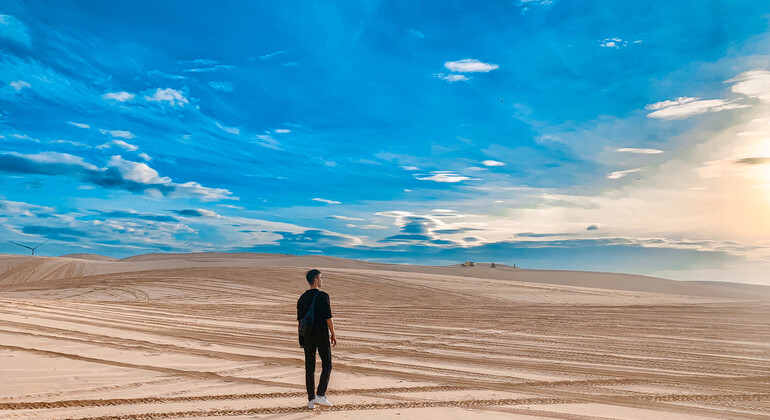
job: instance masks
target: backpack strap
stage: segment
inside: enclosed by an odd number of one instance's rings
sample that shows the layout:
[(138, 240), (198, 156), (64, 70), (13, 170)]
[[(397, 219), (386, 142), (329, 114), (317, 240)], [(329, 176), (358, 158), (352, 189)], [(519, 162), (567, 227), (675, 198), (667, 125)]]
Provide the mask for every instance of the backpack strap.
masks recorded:
[(318, 290), (316, 294), (314, 296), (311, 302), (311, 304), (308, 310), (308, 312), (313, 309), (314, 309), (314, 304), (316, 300), (316, 299), (321, 292), (321, 291), (317, 289)]

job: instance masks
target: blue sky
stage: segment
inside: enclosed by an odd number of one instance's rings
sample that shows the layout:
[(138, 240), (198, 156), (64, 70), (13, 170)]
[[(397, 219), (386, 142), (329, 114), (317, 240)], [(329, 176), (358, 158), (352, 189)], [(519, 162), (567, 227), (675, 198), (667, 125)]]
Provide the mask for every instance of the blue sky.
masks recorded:
[[(770, 249), (770, 4), (758, 1), (569, 2), (556, 0), (475, 2), (224, 2), (3, 2), (0, 6), (0, 231), (5, 239), (32, 245), (50, 239), (38, 252), (43, 255), (90, 252), (120, 257), (149, 252), (248, 251), (330, 255), (386, 262), (444, 264), (473, 260), (516, 264), (521, 267), (633, 272), (683, 279), (767, 282)], [(3, 240), (0, 252), (24, 251)]]

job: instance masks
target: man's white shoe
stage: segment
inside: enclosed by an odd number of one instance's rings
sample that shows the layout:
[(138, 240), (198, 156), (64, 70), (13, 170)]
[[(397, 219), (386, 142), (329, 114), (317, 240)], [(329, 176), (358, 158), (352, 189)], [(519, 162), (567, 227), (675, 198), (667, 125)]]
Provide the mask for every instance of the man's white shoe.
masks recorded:
[(326, 396), (320, 396), (316, 395), (312, 403), (328, 407), (332, 407), (335, 406), (324, 397)]
[(315, 406), (314, 405), (314, 400), (309, 400), (307, 406), (308, 409), (310, 410), (314, 410)]

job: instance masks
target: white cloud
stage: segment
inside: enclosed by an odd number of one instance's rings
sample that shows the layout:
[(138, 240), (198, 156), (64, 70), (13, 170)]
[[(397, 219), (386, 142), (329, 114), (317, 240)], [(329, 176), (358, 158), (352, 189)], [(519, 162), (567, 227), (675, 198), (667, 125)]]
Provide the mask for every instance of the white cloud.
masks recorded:
[(257, 135), (255, 138), (260, 141), (257, 143), (264, 147), (272, 149), (281, 150), (280, 143), (276, 140), (269, 134), (263, 135)]
[(90, 129), (90, 125), (86, 124), (69, 121), (68, 120), (68, 124), (69, 124), (76, 127), (86, 129)]
[(620, 38), (615, 37), (613, 38), (605, 38), (604, 40), (600, 41), (600, 46), (606, 48), (614, 48), (618, 49), (622, 47), (626, 47), (628, 45), (628, 41), (625, 41)]
[(207, 217), (222, 218), (222, 216), (215, 212), (210, 210), (202, 209), (196, 209), (202, 216)]
[(221, 65), (216, 65), (211, 67), (195, 68), (184, 69), (183, 72), (214, 72), (223, 69), (231, 69), (235, 68), (235, 66), (229, 65), (223, 65), (219, 64)]
[(485, 63), (475, 59), (463, 59), (456, 61), (448, 61), (444, 63), (445, 67), (451, 71), (456, 72), (488, 72), (496, 69), (500, 67), (495, 64), (491, 64)]
[(339, 220), (354, 221), (363, 221), (366, 219), (352, 217), (337, 215), (333, 215), (331, 216), (328, 217)]
[(211, 87), (216, 90), (224, 92), (232, 92), (233, 90), (233, 86), (231, 83), (222, 81), (211, 81), (207, 83)]
[(240, 210), (245, 210), (245, 208), (241, 206), (237, 206), (229, 204), (217, 204), (218, 206), (228, 208)]
[(284, 50), (280, 50), (268, 54), (259, 56), (260, 59), (267, 60), (272, 58), (278, 55), (284, 54), (288, 52), (289, 51)]
[(619, 179), (624, 177), (629, 174), (639, 172), (642, 170), (639, 168), (635, 169), (634, 169), (619, 171), (613, 172), (609, 174), (605, 175), (610, 179)]
[(124, 179), (144, 184), (171, 184), (171, 179), (167, 177), (160, 177), (158, 172), (143, 163), (134, 162), (123, 159), (120, 155), (110, 157), (111, 158), (107, 166), (116, 168)]
[(387, 229), (387, 227), (385, 226), (371, 224), (367, 225), (361, 225), (347, 224), (346, 227), (353, 228), (368, 230), (378, 230)]
[(132, 100), (136, 95), (128, 92), (122, 91), (120, 92), (112, 92), (104, 94), (103, 97), (106, 100), (115, 100), (120, 102), (124, 102)]
[(431, 174), (433, 175), (415, 175), (416, 179), (421, 180), (427, 180), (444, 183), (455, 183), (467, 180), (477, 180), (476, 178), (472, 178), (465, 176), (457, 174), (451, 171), (432, 171)]
[(103, 149), (108, 148), (114, 145), (115, 146), (122, 148), (128, 151), (135, 151), (139, 149), (139, 147), (121, 140), (114, 140), (110, 142), (105, 143), (96, 147), (98, 149)]
[(24, 202), (9, 201), (0, 199), (0, 214), (9, 215), (20, 215), (30, 217), (35, 217), (36, 215), (30, 211), (50, 213), (55, 211), (54, 208), (41, 206)]
[(467, 81), (470, 79), (464, 75), (460, 74), (450, 74), (438, 73), (434, 73), (433, 75), (434, 77), (439, 79), (444, 80), (450, 83), (453, 83), (461, 81)]
[(217, 121), (216, 126), (226, 132), (232, 134), (237, 135), (241, 134), (239, 128), (235, 127), (228, 127), (223, 125), (218, 122)]
[(131, 132), (122, 130), (113, 130), (99, 129), (100, 134), (108, 134), (112, 136), (113, 137), (118, 138), (131, 139), (135, 137)]
[(187, 194), (200, 196), (203, 201), (215, 201), (225, 199), (239, 200), (237, 197), (232, 197), (232, 192), (226, 189), (204, 187), (196, 182), (187, 182), (182, 184), (173, 184), (178, 192), (187, 193)]
[(655, 149), (633, 148), (619, 148), (615, 150), (618, 152), (634, 153), (639, 154), (659, 154), (664, 152), (661, 150)]
[(274, 132), (278, 134), (284, 134), (289, 133), (292, 131), (289, 129), (275, 129)]
[(25, 88), (29, 88), (32, 86), (27, 82), (22, 80), (18, 80), (10, 83), (8, 84), (18, 92)]
[(11, 137), (22, 140), (27, 140), (35, 142), (40, 142), (38, 139), (34, 138), (31, 137), (25, 134), (21, 134), (15, 133), (10, 135)]
[(504, 166), (506, 164), (503, 162), (492, 160), (483, 160), (485, 161), (481, 161), (481, 164), (485, 166), (490, 167)]
[(188, 66), (193, 66), (197, 67), (204, 66), (210, 66), (219, 64), (218, 60), (208, 59), (195, 59), (191, 60), (182, 60), (177, 62), (177, 64)]
[(682, 96), (684, 97), (679, 97), (674, 100), (667, 100), (651, 104), (646, 105), (644, 109), (651, 110), (657, 110), (665, 108), (676, 105), (680, 105), (691, 102), (701, 99), (700, 97), (686, 97)]
[(399, 168), (409, 171), (416, 171), (420, 169), (419, 167), (413, 166), (402, 166)]
[(171, 106), (175, 106), (184, 107), (184, 105), (189, 103), (189, 100), (183, 95), (181, 91), (176, 90), (169, 88), (163, 89), (157, 88), (154, 93), (150, 96), (145, 96), (145, 100), (152, 102), (167, 102)]
[(146, 161), (150, 161), (153, 159), (146, 153), (143, 152), (139, 154), (139, 158), (140, 157)]
[(341, 204), (341, 202), (337, 201), (320, 198), (315, 198), (311, 199), (314, 201), (321, 202), (328, 204)]
[(743, 73), (734, 78), (727, 81), (728, 82), (737, 82), (732, 87), (732, 91), (749, 97), (757, 98), (765, 102), (770, 102), (770, 71), (760, 70), (752, 70)]
[(53, 140), (48, 142), (51, 144), (66, 144), (74, 146), (91, 148), (87, 145), (83, 143), (71, 141), (69, 140), (57, 139), (59, 140)]
[(749, 105), (738, 104), (733, 101), (722, 99), (715, 99), (711, 100), (699, 100), (691, 101), (678, 105), (671, 105), (655, 111), (647, 115), (647, 117), (667, 120), (688, 118), (695, 115), (732, 109), (736, 109), (749, 107)]
[(11, 155), (24, 158), (38, 163), (61, 164), (79, 166), (91, 170), (95, 170), (98, 168), (91, 164), (87, 163), (80, 157), (65, 153), (51, 152), (44, 152), (36, 154), (21, 154), (13, 152)]
[[(173, 188), (174, 194), (191, 195), (197, 196), (204, 201), (210, 201), (228, 199), (238, 199), (231, 196), (233, 193), (226, 189), (205, 187), (196, 182), (175, 183), (168, 177), (160, 177), (157, 171), (151, 168), (146, 164), (123, 159), (119, 154), (111, 157), (108, 163), (108, 167), (116, 168), (119, 172), (123, 179), (143, 184), (151, 185), (158, 184)], [(160, 195), (160, 192), (147, 190), (146, 193)]]
[(11, 15), (0, 14), (0, 38), (6, 38), (26, 46), (30, 47), (30, 37), (28, 29), (26, 25)]

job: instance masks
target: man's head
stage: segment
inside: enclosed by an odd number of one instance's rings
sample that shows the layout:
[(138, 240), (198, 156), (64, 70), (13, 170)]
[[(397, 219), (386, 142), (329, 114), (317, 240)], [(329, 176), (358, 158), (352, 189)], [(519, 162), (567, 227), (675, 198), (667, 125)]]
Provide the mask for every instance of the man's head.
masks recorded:
[(314, 286), (321, 287), (322, 285), (323, 277), (320, 271), (316, 269), (311, 269), (313, 270), (308, 271), (306, 275), (306, 279), (308, 282), (310, 286)]

